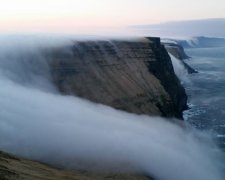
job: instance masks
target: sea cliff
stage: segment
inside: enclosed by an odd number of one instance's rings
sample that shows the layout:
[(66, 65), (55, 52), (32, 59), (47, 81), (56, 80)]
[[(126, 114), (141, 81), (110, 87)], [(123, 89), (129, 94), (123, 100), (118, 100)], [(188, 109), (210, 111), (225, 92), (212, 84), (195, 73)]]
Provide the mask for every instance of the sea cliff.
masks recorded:
[(182, 45), (175, 42), (169, 42), (171, 43), (165, 42), (163, 43), (165, 47), (168, 52), (179, 60), (180, 60), (183, 65), (189, 74), (196, 73), (197, 73), (197, 71), (191, 67), (185, 62), (184, 61), (185, 59), (189, 59), (190, 57), (186, 54)]
[(133, 40), (112, 40), (108, 41), (104, 40), (94, 41), (75, 41), (73, 45), (69, 47), (58, 48), (51, 51), (48, 55), (50, 62), (50, 66), (54, 83), (63, 94), (75, 95), (99, 103), (111, 106), (117, 109), (139, 114), (146, 114), (156, 116), (173, 117), (182, 118), (182, 111), (187, 108), (186, 104), (187, 98), (185, 91), (175, 74), (170, 58), (165, 48), (160, 42), (160, 38), (142, 38)]

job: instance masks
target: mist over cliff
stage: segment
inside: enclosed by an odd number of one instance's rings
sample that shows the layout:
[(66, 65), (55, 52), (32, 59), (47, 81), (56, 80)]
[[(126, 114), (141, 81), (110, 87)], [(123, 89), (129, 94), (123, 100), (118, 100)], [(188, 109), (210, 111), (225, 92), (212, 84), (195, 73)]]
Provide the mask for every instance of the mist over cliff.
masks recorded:
[[(48, 39), (47, 41), (42, 40), (35, 43), (26, 40), (20, 37), (18, 41), (11, 38), (1, 38), (2, 42), (0, 46), (0, 119), (0, 149), (9, 152), (60, 167), (73, 169), (123, 171), (143, 172), (159, 180), (198, 180), (202, 179), (207, 180), (222, 180), (223, 170), (222, 162), (223, 158), (222, 154), (213, 142), (209, 135), (175, 124), (172, 119), (167, 119), (142, 115), (136, 115), (114, 109), (110, 107), (98, 104), (70, 95), (63, 95), (55, 85), (52, 77), (49, 62), (49, 56), (46, 57), (44, 53), (48, 48), (63, 47), (68, 48), (75, 40), (63, 40), (53, 41)], [(175, 71), (178, 75), (182, 67), (173, 60)]]

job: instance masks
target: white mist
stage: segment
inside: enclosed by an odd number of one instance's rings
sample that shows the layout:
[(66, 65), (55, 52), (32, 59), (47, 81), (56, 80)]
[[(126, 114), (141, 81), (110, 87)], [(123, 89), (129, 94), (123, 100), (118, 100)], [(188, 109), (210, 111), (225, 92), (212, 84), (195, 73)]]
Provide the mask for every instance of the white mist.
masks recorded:
[[(5, 68), (0, 68), (0, 149), (26, 157), (66, 168), (80, 168), (89, 170), (100, 169), (115, 171), (137, 171), (146, 173), (154, 177), (158, 180), (222, 180), (222, 155), (211, 140), (209, 136), (186, 128), (183, 128), (171, 122), (167, 119), (127, 113), (105, 106), (99, 104), (95, 104), (85, 100), (70, 96), (62, 96), (56, 91), (50, 81), (44, 80), (45, 74), (41, 73), (38, 83), (36, 83), (36, 76), (33, 76), (33, 71), (28, 70), (30, 66), (24, 66), (23, 72), (17, 69), (23, 67), (20, 63), (22, 61), (16, 57), (10, 63), (11, 68), (7, 68), (6, 54), (1, 52), (0, 65)], [(25, 71), (27, 76), (34, 77), (25, 83), (21, 83), (20, 77)], [(12, 48), (4, 52), (20, 53), (17, 50)], [(39, 85), (43, 81), (46, 85), (44, 91)], [(30, 63), (24, 58), (25, 64)], [(31, 52), (26, 51), (24, 55)], [(39, 60), (44, 61), (41, 57)]]

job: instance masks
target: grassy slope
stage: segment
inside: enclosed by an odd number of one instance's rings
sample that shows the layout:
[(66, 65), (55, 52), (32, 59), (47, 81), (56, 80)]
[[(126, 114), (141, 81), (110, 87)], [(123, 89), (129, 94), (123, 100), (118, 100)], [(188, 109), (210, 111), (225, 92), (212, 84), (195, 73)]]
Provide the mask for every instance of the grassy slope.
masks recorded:
[(93, 179), (100, 180), (106, 179), (109, 180), (147, 180), (151, 179), (147, 177), (142, 175), (120, 174), (103, 174), (93, 173), (81, 171), (74, 171), (72, 172), (56, 169), (40, 163), (38, 162), (20, 158), (14, 156), (4, 152), (0, 151), (0, 180), (23, 180), (21, 179), (28, 180), (95, 180)]

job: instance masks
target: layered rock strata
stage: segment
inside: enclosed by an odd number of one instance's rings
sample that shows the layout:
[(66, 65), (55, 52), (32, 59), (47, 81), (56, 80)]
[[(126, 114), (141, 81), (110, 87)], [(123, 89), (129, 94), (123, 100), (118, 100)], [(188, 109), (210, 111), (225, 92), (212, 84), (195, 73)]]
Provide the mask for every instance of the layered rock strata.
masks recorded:
[(156, 116), (173, 117), (182, 118), (182, 112), (186, 107), (187, 96), (184, 89), (180, 83), (174, 72), (170, 58), (165, 48), (160, 42), (160, 38), (144, 38), (131, 41), (125, 40), (97, 41), (75, 41), (71, 47), (58, 48), (52, 51), (48, 56), (51, 60), (50, 65), (54, 83), (63, 94), (75, 95), (99, 103), (111, 106), (117, 109), (139, 114), (146, 114)]

